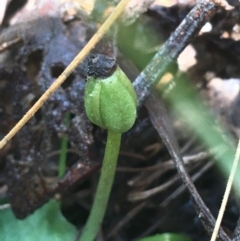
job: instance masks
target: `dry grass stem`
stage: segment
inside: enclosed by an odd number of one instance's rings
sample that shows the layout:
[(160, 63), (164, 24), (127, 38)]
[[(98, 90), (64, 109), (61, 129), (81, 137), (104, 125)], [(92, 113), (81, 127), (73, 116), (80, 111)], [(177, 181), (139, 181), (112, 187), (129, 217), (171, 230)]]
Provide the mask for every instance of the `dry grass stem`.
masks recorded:
[(217, 237), (221, 222), (226, 208), (227, 202), (229, 197), (233, 182), (236, 172), (240, 156), (240, 140), (239, 140), (236, 153), (235, 156), (232, 167), (227, 184), (225, 192), (223, 198), (221, 206), (219, 212), (214, 229), (212, 235), (211, 240), (209, 241), (215, 241)]

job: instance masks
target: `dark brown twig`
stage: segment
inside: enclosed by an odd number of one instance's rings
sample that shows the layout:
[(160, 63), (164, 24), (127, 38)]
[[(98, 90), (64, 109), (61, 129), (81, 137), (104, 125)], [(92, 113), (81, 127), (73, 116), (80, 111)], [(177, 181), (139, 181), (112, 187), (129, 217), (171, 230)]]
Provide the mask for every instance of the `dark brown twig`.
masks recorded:
[[(211, 213), (199, 195), (193, 183), (185, 169), (179, 148), (175, 137), (170, 126), (167, 114), (165, 109), (160, 99), (156, 95), (152, 94), (149, 98), (145, 105), (147, 108), (153, 125), (158, 132), (166, 146), (171, 156), (175, 163), (177, 169), (185, 185), (188, 189), (193, 201), (196, 211), (204, 226), (210, 236), (215, 226), (215, 220)], [(220, 228), (219, 235), (219, 240), (230, 241), (230, 239), (224, 231)]]
[(211, 19), (211, 18), (216, 12), (216, 8), (214, 4), (210, 2), (202, 1), (194, 7), (170, 37), (160, 50), (161, 51), (157, 52), (151, 61), (135, 80), (133, 84), (138, 96), (138, 106), (141, 107), (146, 99), (147, 99), (153, 86), (157, 83), (164, 74), (167, 68), (179, 55), (182, 51), (189, 43), (192, 39), (199, 31), (204, 24)]

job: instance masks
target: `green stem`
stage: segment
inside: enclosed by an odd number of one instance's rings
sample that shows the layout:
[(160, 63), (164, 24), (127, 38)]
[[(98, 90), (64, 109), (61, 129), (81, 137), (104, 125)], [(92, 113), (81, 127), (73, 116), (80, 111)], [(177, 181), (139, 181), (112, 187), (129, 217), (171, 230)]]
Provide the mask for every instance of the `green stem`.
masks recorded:
[(66, 137), (62, 137), (61, 144), (61, 148), (59, 162), (58, 173), (58, 177), (60, 178), (64, 175), (66, 167), (66, 161), (67, 149), (68, 141)]
[[(68, 145), (68, 141), (66, 137), (64, 136), (63, 136), (61, 141), (61, 145), (59, 161), (58, 172), (58, 177), (60, 178), (65, 174), (66, 166), (67, 153)], [(70, 115), (68, 112), (65, 117), (64, 124), (67, 128), (68, 127), (70, 119)]]
[(108, 131), (108, 135), (104, 158), (99, 181), (91, 212), (81, 236), (80, 241), (93, 241), (97, 234), (100, 228), (106, 209), (111, 189), (113, 182), (119, 151), (121, 138), (121, 133), (117, 133)]

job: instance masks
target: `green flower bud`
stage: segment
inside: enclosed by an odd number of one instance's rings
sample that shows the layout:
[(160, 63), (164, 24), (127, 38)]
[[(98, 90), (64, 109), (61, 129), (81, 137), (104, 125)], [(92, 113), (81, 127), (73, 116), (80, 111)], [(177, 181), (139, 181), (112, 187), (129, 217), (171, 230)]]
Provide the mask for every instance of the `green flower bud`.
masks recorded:
[(136, 117), (136, 113), (137, 99), (136, 94), (131, 82), (121, 69), (117, 67), (114, 73), (108, 77), (104, 78), (99, 78), (92, 76), (88, 76), (87, 83), (86, 83), (84, 100), (85, 102), (85, 107), (88, 118), (95, 124), (103, 128), (114, 132), (121, 133), (125, 132), (130, 129), (133, 125), (135, 121)]

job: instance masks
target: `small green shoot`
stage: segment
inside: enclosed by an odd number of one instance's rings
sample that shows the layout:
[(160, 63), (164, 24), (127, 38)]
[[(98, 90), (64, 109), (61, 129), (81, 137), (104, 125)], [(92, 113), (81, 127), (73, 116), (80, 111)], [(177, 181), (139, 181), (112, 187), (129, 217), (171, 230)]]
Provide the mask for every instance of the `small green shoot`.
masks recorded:
[[(61, 141), (61, 145), (59, 161), (58, 173), (58, 177), (61, 178), (65, 173), (66, 167), (66, 163), (67, 151), (68, 141), (66, 137), (64, 136), (63, 136)], [(70, 114), (68, 114), (70, 113), (66, 114), (64, 124), (67, 128), (68, 127), (70, 119)]]

